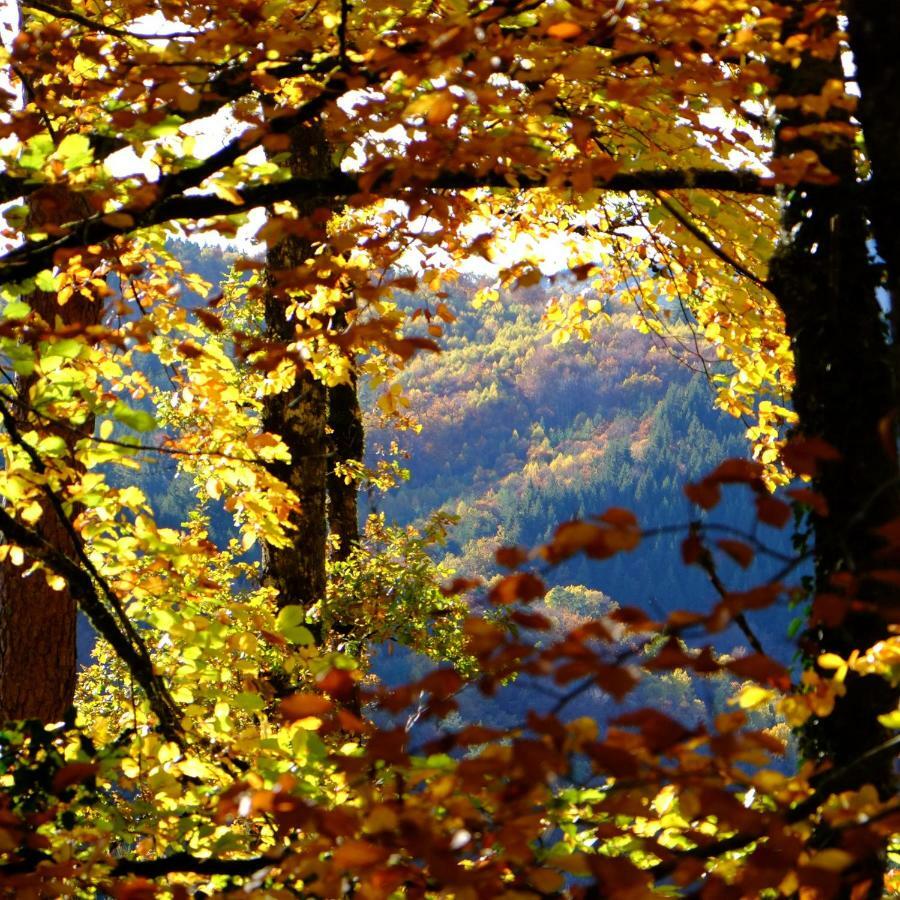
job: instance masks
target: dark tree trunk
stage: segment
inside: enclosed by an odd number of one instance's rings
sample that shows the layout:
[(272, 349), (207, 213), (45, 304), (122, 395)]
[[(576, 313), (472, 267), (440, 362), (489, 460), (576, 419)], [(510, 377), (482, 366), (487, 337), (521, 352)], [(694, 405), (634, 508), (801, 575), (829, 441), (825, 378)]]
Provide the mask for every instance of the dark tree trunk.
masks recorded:
[[(848, 0), (847, 10), (852, 51), (857, 71), (856, 76), (861, 92), (857, 113), (863, 127), (866, 151), (871, 164), (871, 177), (866, 206), (869, 212), (879, 254), (886, 264), (885, 285), (891, 296), (891, 314), (895, 355), (900, 341), (900, 232), (896, 219), (900, 203), (900, 158), (896, 149), (900, 136), (900, 5), (882, 0)], [(900, 362), (895, 358), (894, 380), (900, 380)]]
[[(298, 495), (301, 509), (291, 516), (290, 545), (283, 547), (263, 545), (263, 572), (265, 581), (277, 589), (279, 605), (312, 605), (324, 595), (326, 586), (326, 546), (327, 542), (326, 483), (328, 469), (327, 420), (327, 388), (306, 369), (298, 369), (295, 383), (288, 391), (265, 398), (263, 428), (281, 436), (291, 456), (290, 464), (276, 462), (270, 469)], [(268, 339), (285, 343), (295, 340), (295, 322), (287, 318), (286, 311), (289, 297), (279, 286), (279, 273), (301, 266), (312, 255), (313, 245), (310, 240), (292, 235), (284, 239), (267, 254), (268, 283), (265, 301), (265, 320)], [(291, 135), (290, 164), (293, 175), (313, 178), (325, 176), (331, 169), (329, 148), (318, 124), (299, 127)], [(298, 212), (302, 218), (312, 213), (317, 204), (298, 203)]]
[[(885, 565), (878, 555), (882, 545), (872, 530), (900, 514), (896, 458), (885, 426), (895, 402), (888, 340), (875, 290), (876, 275), (868, 253), (869, 226), (859, 199), (852, 140), (839, 137), (826, 141), (785, 140), (785, 128), (815, 122), (796, 109), (783, 115), (778, 133), (777, 156), (812, 148), (840, 182), (788, 191), (784, 203), (783, 240), (770, 268), (770, 285), (783, 310), (795, 357), (796, 384), (792, 396), (803, 434), (821, 437), (839, 452), (840, 460), (824, 463), (815, 485), (828, 502), (829, 516), (814, 518), (816, 589), (827, 589), (835, 572), (853, 573), (861, 579), (858, 594), (870, 607), (851, 611), (839, 627), (814, 626), (807, 634), (809, 657), (829, 650), (846, 658), (854, 649), (865, 650), (888, 634), (884, 613), (894, 600), (890, 591), (865, 577), (867, 572)], [(883, 678), (850, 675), (845, 682), (847, 691), (831, 715), (811, 722), (804, 734), (807, 755), (841, 770), (884, 742), (888, 735), (876, 717), (894, 707), (898, 695)], [(818, 95), (827, 80), (841, 77), (840, 62), (807, 55), (798, 67), (783, 69), (780, 92), (788, 96)], [(843, 790), (872, 783), (886, 796), (892, 789), (891, 759), (883, 757), (853, 770)]]
[[(27, 564), (17, 568), (9, 560), (0, 565), (0, 721), (35, 718), (46, 723), (65, 719), (73, 702), (76, 680), (76, 637), (77, 605), (69, 590), (53, 591), (40, 572), (23, 579)], [(89, 213), (82, 198), (62, 186), (49, 186), (37, 190), (29, 199), (29, 225), (36, 227), (45, 224), (59, 225), (82, 218)], [(52, 326), (58, 320), (63, 324), (98, 324), (102, 313), (102, 304), (76, 293), (61, 307), (55, 294), (37, 291), (28, 298), (31, 308)], [(77, 440), (93, 431), (93, 418), (74, 430), (48, 427), (40, 418), (29, 417), (28, 407), (33, 378), (25, 378), (17, 384), (17, 404), (13, 411), (16, 419), (27, 430), (35, 428), (42, 433), (55, 432), (64, 439), (71, 452)], [(74, 559), (72, 540), (54, 510), (47, 503), (35, 528), (49, 544)]]
[[(359, 540), (358, 507), (358, 486), (355, 479), (348, 480), (339, 470), (342, 464), (350, 462), (362, 462), (364, 454), (364, 428), (358, 398), (357, 378), (353, 372), (349, 382), (332, 387), (329, 392), (329, 411), (328, 422), (331, 432), (332, 455), (328, 473), (328, 511), (329, 527), (332, 537), (337, 538), (337, 545), (333, 553), (335, 559), (344, 561)], [(341, 312), (335, 318), (333, 325), (337, 328), (346, 327), (346, 316)]]

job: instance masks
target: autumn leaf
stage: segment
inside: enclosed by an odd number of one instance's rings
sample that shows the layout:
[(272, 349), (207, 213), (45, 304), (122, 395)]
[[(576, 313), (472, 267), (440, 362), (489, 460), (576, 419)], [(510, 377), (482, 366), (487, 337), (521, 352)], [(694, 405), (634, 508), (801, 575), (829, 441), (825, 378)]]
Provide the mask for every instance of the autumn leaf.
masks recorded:
[(299, 692), (283, 699), (279, 705), (280, 713), (288, 720), (292, 720), (310, 717), (320, 717), (332, 711), (333, 707), (333, 701), (327, 697), (317, 694)]

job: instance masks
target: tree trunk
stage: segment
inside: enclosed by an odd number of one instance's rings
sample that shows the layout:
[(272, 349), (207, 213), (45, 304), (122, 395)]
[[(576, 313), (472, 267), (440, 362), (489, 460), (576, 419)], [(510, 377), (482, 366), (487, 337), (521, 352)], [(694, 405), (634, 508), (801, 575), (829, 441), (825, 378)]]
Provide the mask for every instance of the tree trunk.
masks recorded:
[[(349, 382), (332, 387), (329, 392), (329, 411), (328, 422), (331, 432), (332, 455), (328, 473), (329, 529), (332, 536), (337, 538), (337, 544), (332, 557), (337, 560), (345, 560), (359, 540), (358, 507), (358, 486), (355, 479), (349, 481), (337, 470), (343, 463), (354, 462), (361, 463), (364, 455), (364, 428), (358, 398), (358, 389), (356, 377), (354, 372)], [(346, 327), (346, 316), (341, 311), (332, 323), (337, 328)]]
[[(16, 567), (8, 560), (0, 565), (0, 720), (37, 719), (43, 722), (61, 721), (65, 718), (73, 702), (76, 680), (76, 638), (77, 604), (68, 590), (53, 591), (41, 573), (23, 579), (23, 567)], [(40, 188), (29, 197), (29, 226), (36, 227), (45, 224), (58, 225), (83, 218), (90, 213), (82, 198), (60, 185)], [(60, 306), (55, 293), (36, 291), (28, 298), (31, 308), (52, 326), (58, 318), (62, 324), (98, 324), (102, 313), (102, 303), (74, 294), (65, 305)], [(33, 378), (22, 378), (17, 385), (17, 404), (13, 414), (26, 431), (35, 428), (42, 433), (56, 433), (65, 440), (71, 453), (77, 440), (93, 431), (93, 418), (76, 429), (55, 429), (39, 419), (29, 420), (28, 407)], [(46, 503), (36, 529), (46, 541), (74, 559), (72, 541), (54, 510)]]
[[(848, 0), (849, 30), (857, 79), (861, 92), (857, 113), (863, 128), (866, 150), (872, 169), (866, 207), (869, 212), (879, 254), (886, 264), (886, 276), (884, 283), (891, 297), (891, 317), (895, 355), (900, 344), (900, 231), (897, 227), (896, 217), (900, 204), (900, 159), (897, 152), (897, 142), (900, 135), (900, 6), (880, 0)], [(894, 379), (900, 382), (900, 360), (895, 358)]]
[[(814, 517), (816, 589), (827, 590), (835, 572), (851, 572), (862, 578), (858, 596), (870, 605), (869, 611), (851, 611), (839, 627), (814, 626), (807, 634), (809, 657), (828, 651), (847, 657), (854, 649), (865, 650), (888, 634), (883, 610), (893, 601), (885, 587), (864, 578), (868, 571), (885, 566), (877, 557), (881, 543), (871, 531), (900, 514), (896, 461), (891, 438), (883, 430), (896, 400), (891, 377), (890, 350), (875, 292), (875, 275), (868, 253), (868, 224), (858, 198), (852, 138), (831, 136), (827, 142), (804, 138), (785, 140), (785, 128), (816, 123), (816, 118), (795, 108), (781, 118), (776, 147), (777, 157), (812, 148), (840, 183), (788, 191), (783, 208), (784, 238), (771, 266), (769, 283), (783, 310), (795, 357), (796, 383), (792, 397), (803, 434), (821, 437), (840, 453), (840, 460), (824, 463), (815, 485), (828, 503), (829, 515)], [(888, 735), (876, 718), (894, 707), (898, 695), (883, 678), (850, 676), (846, 679), (846, 693), (830, 716), (813, 720), (804, 733), (806, 755), (840, 769), (883, 743)], [(808, 53), (799, 66), (782, 69), (780, 93), (795, 96), (818, 95), (828, 80), (842, 77), (839, 60), (823, 60)], [(891, 759), (882, 758), (854, 771), (842, 790), (872, 783), (886, 796), (892, 789)]]
[[(288, 391), (265, 398), (263, 428), (281, 436), (291, 455), (291, 464), (277, 462), (270, 465), (271, 471), (297, 494), (301, 508), (290, 517), (291, 543), (285, 547), (263, 545), (263, 574), (265, 582), (278, 589), (278, 606), (313, 604), (324, 595), (327, 533), (326, 502), (326, 482), (328, 466), (327, 423), (327, 391), (325, 385), (305, 369), (298, 369), (295, 382)], [(268, 282), (265, 304), (266, 333), (269, 339), (287, 344), (296, 339), (295, 323), (285, 315), (289, 299), (278, 283), (278, 273), (300, 266), (312, 255), (313, 245), (310, 240), (291, 235), (279, 242), (267, 255)], [(313, 178), (325, 176), (331, 169), (330, 153), (320, 126), (315, 124), (300, 127), (291, 133), (290, 164), (293, 175)], [(297, 206), (300, 217), (311, 215), (317, 204), (299, 202)]]

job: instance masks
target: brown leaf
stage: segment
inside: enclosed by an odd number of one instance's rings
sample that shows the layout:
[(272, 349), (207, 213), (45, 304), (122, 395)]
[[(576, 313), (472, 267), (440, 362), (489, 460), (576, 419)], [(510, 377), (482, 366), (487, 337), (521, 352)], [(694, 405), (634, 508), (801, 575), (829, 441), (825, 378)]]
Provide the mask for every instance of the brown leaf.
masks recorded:
[(761, 464), (753, 461), (739, 458), (724, 459), (704, 480), (724, 484), (734, 484), (743, 483), (754, 485), (760, 483), (764, 468)]
[(751, 679), (761, 684), (773, 686), (781, 690), (789, 689), (791, 681), (789, 672), (783, 665), (763, 654), (756, 654), (734, 660), (726, 664), (726, 668), (739, 677)]
[(711, 509), (717, 505), (721, 498), (721, 491), (718, 484), (704, 480), (697, 483), (692, 483), (685, 485), (684, 491), (689, 500), (696, 505), (707, 510)]
[(504, 568), (515, 569), (528, 559), (528, 554), (525, 549), (517, 546), (506, 546), (498, 549), (495, 553), (495, 557), (498, 564)]
[(819, 493), (810, 489), (804, 488), (797, 488), (786, 491), (786, 494), (796, 501), (809, 507), (819, 516), (824, 517), (828, 515), (828, 507), (825, 498)]
[(520, 610), (517, 610), (510, 614), (510, 620), (525, 628), (535, 630), (548, 630), (552, 628), (552, 621), (545, 616), (537, 613)]
[(749, 567), (754, 558), (754, 551), (751, 546), (741, 541), (728, 539), (721, 539), (717, 541), (717, 546), (742, 568), (745, 569)]
[(490, 602), (499, 605), (508, 605), (517, 601), (528, 602), (541, 598), (546, 594), (547, 590), (546, 586), (540, 578), (530, 573), (518, 573), (504, 577), (492, 588), (488, 596)]
[(456, 577), (453, 581), (446, 585), (440, 587), (441, 594), (446, 597), (458, 595), (481, 586), (483, 582), (480, 578), (474, 578)]
[(151, 881), (141, 878), (136, 878), (116, 885), (113, 889), (113, 897), (117, 900), (153, 900), (157, 895), (157, 890), (155, 885)]
[(756, 498), (757, 517), (762, 522), (776, 528), (783, 528), (791, 518), (791, 509), (788, 504), (767, 494), (761, 494)]
[(225, 327), (220, 317), (206, 309), (198, 308), (194, 310), (195, 314), (207, 329), (214, 333), (221, 333)]
[(317, 679), (317, 684), (320, 689), (333, 698), (344, 703), (352, 697), (356, 683), (350, 672), (342, 669), (331, 669), (321, 677)]
[(352, 870), (374, 866), (385, 861), (390, 854), (387, 849), (367, 841), (355, 840), (346, 840), (334, 852), (332, 861), (337, 868), (343, 870)]
[(832, 446), (820, 438), (795, 438), (787, 443), (781, 450), (781, 459), (790, 470), (798, 475), (815, 476), (818, 472), (820, 463), (824, 461), (835, 461), (840, 459), (840, 453)]
[(54, 794), (58, 794), (69, 787), (87, 782), (96, 774), (98, 767), (97, 763), (75, 762), (64, 766), (55, 773), (52, 784), (52, 790)]

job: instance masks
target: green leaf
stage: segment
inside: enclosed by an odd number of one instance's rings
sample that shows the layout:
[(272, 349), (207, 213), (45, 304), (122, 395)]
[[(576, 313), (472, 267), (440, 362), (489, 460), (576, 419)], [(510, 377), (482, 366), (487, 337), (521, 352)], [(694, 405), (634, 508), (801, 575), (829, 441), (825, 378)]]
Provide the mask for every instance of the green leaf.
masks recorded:
[(314, 643), (314, 637), (311, 631), (302, 624), (305, 620), (305, 609), (299, 605), (289, 605), (279, 611), (276, 621), (276, 627), (279, 633), (290, 643), (308, 647)]
[(149, 129), (149, 133), (152, 137), (157, 138), (171, 136), (178, 134), (181, 126), (185, 120), (178, 116), (168, 116), (160, 122)]
[(265, 700), (260, 694), (253, 692), (240, 692), (233, 698), (233, 705), (240, 709), (250, 712), (259, 711), (265, 708)]
[(284, 638), (290, 643), (302, 646), (309, 646), (314, 644), (315, 639), (311, 631), (305, 626), (299, 625), (294, 627), (286, 629), (281, 632)]
[(305, 620), (305, 612), (302, 606), (298, 605), (289, 605), (282, 608), (278, 613), (276, 621), (276, 627), (279, 633), (283, 633), (287, 630), (302, 624)]
[(154, 430), (157, 426), (155, 418), (149, 413), (145, 411), (132, 409), (120, 401), (112, 409), (112, 415), (121, 423), (135, 430), (144, 432)]
[(90, 164), (93, 160), (93, 153), (88, 136), (83, 134), (70, 134), (63, 139), (56, 151), (55, 155), (63, 161), (66, 171), (72, 171)]
[(23, 168), (31, 170), (38, 170), (42, 168), (46, 159), (54, 151), (54, 144), (52, 138), (47, 134), (40, 134), (32, 137), (26, 142), (25, 147), (18, 161)]
[(35, 354), (33, 349), (29, 346), (21, 346), (13, 348), (8, 348), (6, 352), (10, 359), (14, 370), (17, 374), (25, 376), (33, 374), (35, 367)]
[(23, 301), (15, 301), (8, 304), (4, 311), (4, 316), (9, 319), (21, 319), (26, 317), (31, 311), (29, 304)]
[(57, 277), (49, 270), (43, 270), (36, 276), (35, 281), (37, 288), (42, 291), (50, 293), (58, 291), (57, 282)]
[(53, 342), (48, 349), (47, 355), (59, 357), (63, 359), (75, 359), (86, 345), (80, 340), (70, 338), (65, 338)]

